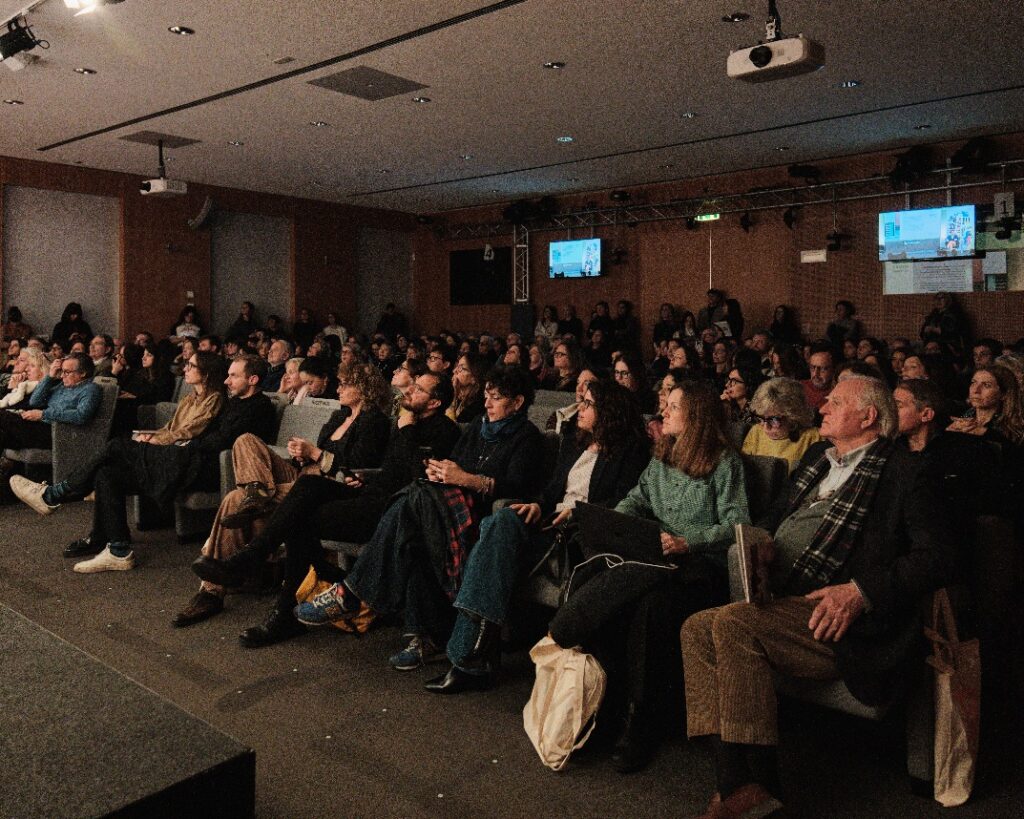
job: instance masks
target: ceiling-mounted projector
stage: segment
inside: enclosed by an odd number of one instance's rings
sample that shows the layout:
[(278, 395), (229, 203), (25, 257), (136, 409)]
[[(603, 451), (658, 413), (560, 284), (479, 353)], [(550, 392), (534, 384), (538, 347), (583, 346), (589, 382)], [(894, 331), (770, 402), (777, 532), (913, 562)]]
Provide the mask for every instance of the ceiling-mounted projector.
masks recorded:
[(815, 71), (823, 67), (825, 63), (825, 52), (823, 46), (801, 34), (795, 37), (775, 40), (731, 52), (727, 60), (727, 75), (731, 78), (741, 79), (750, 82), (761, 82), (785, 78)]

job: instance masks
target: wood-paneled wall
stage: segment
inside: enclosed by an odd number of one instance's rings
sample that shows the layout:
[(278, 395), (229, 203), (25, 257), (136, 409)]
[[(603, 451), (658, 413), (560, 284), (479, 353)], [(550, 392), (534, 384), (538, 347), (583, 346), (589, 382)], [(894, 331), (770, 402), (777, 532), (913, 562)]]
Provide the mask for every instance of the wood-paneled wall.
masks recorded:
[[(800, 250), (824, 248), (834, 220), (831, 206), (802, 207), (792, 230), (783, 225), (781, 210), (753, 213), (755, 224), (748, 233), (741, 230), (736, 213), (687, 231), (684, 222), (672, 221), (596, 229), (593, 234), (604, 239), (608, 249), (617, 247), (626, 251), (624, 263), (616, 266), (605, 253), (606, 277), (590, 280), (549, 280), (546, 247), (551, 240), (588, 237), (591, 232), (535, 232), (530, 239), (530, 300), (537, 306), (574, 304), (585, 324), (596, 300), (631, 299), (648, 337), (663, 301), (695, 311), (704, 305), (709, 282), (742, 302), (748, 331), (769, 325), (776, 304), (795, 305), (804, 332), (820, 338), (833, 313), (836, 299), (853, 300), (866, 333), (885, 338), (907, 336), (916, 340), (923, 316), (933, 307), (932, 295), (883, 296), (883, 269), (877, 258), (877, 216), (880, 211), (904, 209), (906, 200), (902, 191), (886, 197), (838, 204), (838, 228), (854, 237), (823, 264), (800, 264)], [(419, 330), (453, 329), (505, 331), (510, 320), (508, 306), (453, 307), (448, 304), (448, 252), (483, 247), (484, 240), (442, 241), (429, 226), (417, 230), (413, 289)], [(786, 166), (631, 190), (633, 202), (664, 202), (673, 198), (745, 191), (755, 187), (801, 184), (789, 178)], [(978, 334), (1014, 341), (1024, 335), (1024, 292), (958, 294)], [(816, 162), (823, 172), (822, 181), (860, 178), (889, 173), (898, 151)], [(500, 221), (501, 206), (433, 215), (435, 225)], [(1004, 158), (1024, 158), (1024, 133), (996, 139), (998, 155)], [(997, 189), (989, 187), (953, 191), (953, 202), (988, 203)], [(577, 208), (589, 202), (605, 207), (612, 204), (604, 191), (559, 200), (564, 207)], [(945, 193), (911, 194), (911, 208), (945, 205)], [(962, 143), (933, 146), (935, 157), (951, 156)], [(511, 244), (511, 225), (508, 236), (491, 239), (493, 245)], [(1024, 204), (1024, 186), (1017, 185), (1018, 208)], [(929, 184), (943, 184), (940, 177), (931, 179)]]
[[(210, 315), (211, 247), (209, 230), (190, 230), (186, 221), (198, 213), (207, 195), (212, 196), (218, 209), (286, 217), (292, 220), (292, 250), (291, 267), (293, 307), (309, 307), (322, 318), (332, 309), (346, 321), (353, 321), (358, 307), (356, 300), (356, 241), (360, 227), (371, 227), (403, 231), (412, 230), (415, 222), (406, 214), (216, 187), (190, 184), (187, 196), (158, 198), (140, 195), (138, 187), (141, 177), (78, 167), (0, 157), (0, 185), (13, 185), (108, 196), (120, 199), (121, 221), (120, 235), (121, 259), (117, 280), (110, 283), (120, 289), (120, 325), (116, 331), (123, 336), (146, 328), (160, 335), (177, 317), (189, 289), (195, 293), (195, 304), (205, 318)], [(74, 299), (73, 271), (68, 271), (67, 293), (54, 294), (55, 323), (65, 303)], [(0, 251), (0, 296), (2, 292), (2, 255)]]

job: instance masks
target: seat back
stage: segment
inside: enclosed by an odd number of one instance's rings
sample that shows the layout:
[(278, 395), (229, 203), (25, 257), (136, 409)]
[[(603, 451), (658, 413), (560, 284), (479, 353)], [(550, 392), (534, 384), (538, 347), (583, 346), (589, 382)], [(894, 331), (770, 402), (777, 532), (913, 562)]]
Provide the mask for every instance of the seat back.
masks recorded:
[(786, 460), (775, 457), (743, 454), (744, 479), (750, 517), (755, 523), (763, 519), (781, 493), (788, 490), (789, 482), (789, 468)]
[(63, 480), (77, 467), (83, 464), (95, 455), (105, 444), (110, 435), (119, 388), (115, 378), (100, 377), (94, 380), (102, 390), (100, 406), (96, 414), (88, 424), (81, 426), (59, 423), (53, 424), (53, 481), (58, 482)]
[[(292, 437), (299, 437), (312, 441), (316, 441), (320, 431), (337, 407), (313, 405), (305, 402), (302, 406), (287, 406), (283, 411), (276, 441), (277, 446), (282, 447), (287, 445), (288, 440)], [(329, 402), (335, 404), (338, 402)]]

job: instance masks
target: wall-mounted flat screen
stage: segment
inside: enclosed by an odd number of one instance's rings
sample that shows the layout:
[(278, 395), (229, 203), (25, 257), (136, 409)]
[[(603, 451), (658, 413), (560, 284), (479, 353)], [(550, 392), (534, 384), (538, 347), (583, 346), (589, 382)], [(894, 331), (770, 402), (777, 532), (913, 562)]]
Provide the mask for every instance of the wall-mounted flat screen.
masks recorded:
[(886, 261), (962, 258), (975, 255), (975, 205), (959, 205), (947, 207), (879, 213), (879, 260)]
[(594, 277), (601, 275), (601, 238), (593, 238), (580, 240), (551, 242), (549, 246), (549, 277), (553, 279), (560, 278), (571, 278)]

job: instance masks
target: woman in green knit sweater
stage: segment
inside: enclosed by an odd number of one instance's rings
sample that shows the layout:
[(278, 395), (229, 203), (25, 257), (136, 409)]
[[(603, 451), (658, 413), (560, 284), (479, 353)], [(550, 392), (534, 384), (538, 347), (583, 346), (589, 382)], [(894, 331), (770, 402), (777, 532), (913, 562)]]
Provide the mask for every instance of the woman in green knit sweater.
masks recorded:
[(611, 761), (620, 772), (636, 771), (648, 763), (666, 725), (683, 725), (682, 665), (678, 633), (684, 619), (696, 611), (727, 602), (728, 588), (726, 557), (736, 523), (750, 523), (741, 460), (727, 436), (725, 413), (712, 387), (700, 382), (683, 382), (670, 393), (664, 417), (663, 436), (637, 485), (616, 508), (618, 512), (659, 521), (663, 554), (669, 567), (627, 562), (595, 573), (575, 589), (551, 622), (551, 636), (562, 647), (581, 645), (598, 657), (608, 674), (608, 687), (601, 717), (625, 716)]

